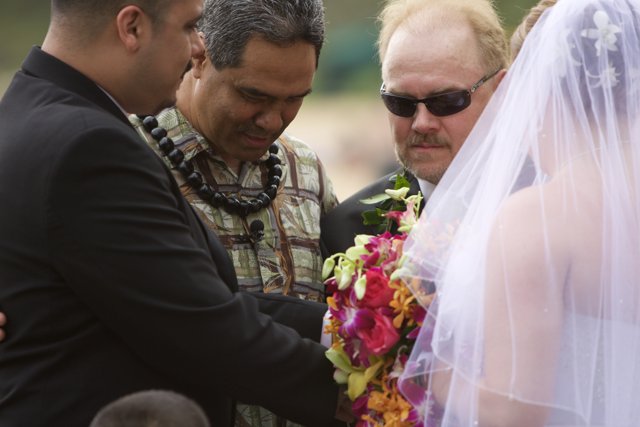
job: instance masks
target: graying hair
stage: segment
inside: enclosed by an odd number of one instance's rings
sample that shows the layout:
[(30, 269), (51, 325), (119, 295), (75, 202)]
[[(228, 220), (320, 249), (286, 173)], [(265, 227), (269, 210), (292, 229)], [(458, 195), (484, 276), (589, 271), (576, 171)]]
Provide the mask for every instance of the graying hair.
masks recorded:
[(199, 30), (203, 32), (207, 53), (216, 69), (220, 70), (227, 67), (237, 67), (241, 65), (242, 56), (250, 37), (258, 36), (269, 42), (282, 46), (288, 46), (298, 41), (305, 41), (314, 46), (316, 54), (316, 68), (324, 40), (325, 22), (322, 0), (206, 0), (202, 19), (199, 24)]

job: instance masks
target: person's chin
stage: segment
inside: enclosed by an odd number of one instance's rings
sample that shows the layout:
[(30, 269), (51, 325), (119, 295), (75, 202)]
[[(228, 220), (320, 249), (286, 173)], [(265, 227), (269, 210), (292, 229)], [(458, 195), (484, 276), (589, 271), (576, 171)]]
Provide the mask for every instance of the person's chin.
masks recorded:
[(431, 161), (427, 161), (424, 159), (402, 158), (400, 161), (404, 168), (408, 170), (413, 176), (433, 183), (439, 181), (440, 176), (439, 172), (441, 168), (438, 165)]
[(408, 169), (414, 176), (418, 178), (429, 182), (433, 184), (437, 185), (442, 177), (446, 169), (438, 166), (431, 165), (427, 166), (423, 165), (416, 165), (413, 167)]

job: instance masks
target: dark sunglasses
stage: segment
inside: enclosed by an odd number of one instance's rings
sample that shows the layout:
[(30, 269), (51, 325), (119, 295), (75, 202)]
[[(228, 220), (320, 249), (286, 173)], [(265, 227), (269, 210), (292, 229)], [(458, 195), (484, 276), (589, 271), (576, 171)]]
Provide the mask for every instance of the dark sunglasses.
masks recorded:
[(401, 117), (412, 117), (415, 113), (418, 103), (424, 103), (426, 107), (433, 115), (441, 117), (455, 114), (467, 108), (471, 102), (471, 94), (475, 92), (481, 85), (496, 75), (502, 68), (494, 72), (483, 77), (468, 90), (461, 90), (444, 93), (420, 99), (396, 95), (386, 92), (384, 82), (379, 90), (383, 101), (387, 109), (392, 113)]

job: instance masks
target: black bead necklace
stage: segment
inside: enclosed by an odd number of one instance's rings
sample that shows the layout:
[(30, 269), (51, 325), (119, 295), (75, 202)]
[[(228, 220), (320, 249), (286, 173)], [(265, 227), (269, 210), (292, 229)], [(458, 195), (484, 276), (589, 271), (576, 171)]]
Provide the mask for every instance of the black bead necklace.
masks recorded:
[(266, 186), (256, 198), (248, 200), (241, 200), (236, 197), (229, 197), (223, 193), (213, 189), (211, 185), (205, 182), (201, 173), (194, 168), (190, 160), (186, 159), (183, 152), (175, 146), (173, 141), (167, 134), (166, 129), (162, 128), (154, 116), (141, 117), (144, 127), (158, 144), (160, 151), (181, 174), (191, 188), (195, 190), (200, 198), (215, 208), (222, 208), (226, 211), (244, 218), (250, 213), (254, 213), (269, 205), (276, 196), (278, 187), (281, 181), (282, 173), (281, 160), (277, 157), (278, 147), (274, 142), (269, 148), (269, 157), (265, 162), (268, 168), (268, 178)]

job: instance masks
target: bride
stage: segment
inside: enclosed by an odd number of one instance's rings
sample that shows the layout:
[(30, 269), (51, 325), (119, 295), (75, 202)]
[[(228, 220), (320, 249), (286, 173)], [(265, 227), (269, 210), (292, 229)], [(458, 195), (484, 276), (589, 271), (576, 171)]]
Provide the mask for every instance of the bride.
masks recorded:
[(640, 420), (640, 0), (560, 0), (545, 12), (528, 35), (510, 71), (435, 191), (407, 242), (403, 278), (419, 298), (430, 281), (436, 283), (437, 293), (401, 381), (402, 392), (421, 410), (425, 425), (460, 426), (637, 426)]

